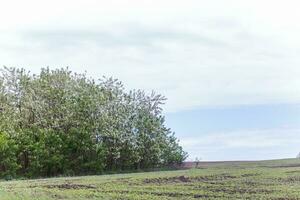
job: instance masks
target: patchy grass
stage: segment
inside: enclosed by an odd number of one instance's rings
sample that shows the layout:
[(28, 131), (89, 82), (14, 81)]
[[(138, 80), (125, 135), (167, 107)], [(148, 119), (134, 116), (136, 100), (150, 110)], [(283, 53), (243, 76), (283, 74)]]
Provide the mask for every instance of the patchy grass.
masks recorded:
[(300, 159), (286, 159), (282, 160), (251, 162), (236, 162), (206, 163), (200, 164), (200, 169), (194, 169), (174, 171), (153, 172), (129, 174), (78, 177), (12, 181), (4, 181), (0, 182), (0, 200), (29, 200), (33, 199), (44, 200), (68, 200), (123, 199), (150, 199), (154, 200), (177, 199), (232, 199), (295, 200), (300, 199)]

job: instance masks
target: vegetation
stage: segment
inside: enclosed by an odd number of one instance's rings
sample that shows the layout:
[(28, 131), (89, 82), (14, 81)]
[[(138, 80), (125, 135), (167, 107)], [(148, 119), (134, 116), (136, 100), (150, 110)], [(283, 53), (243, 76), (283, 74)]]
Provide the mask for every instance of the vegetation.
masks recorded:
[(147, 95), (144, 91), (136, 90), (126, 92), (121, 82), (111, 78), (103, 78), (96, 81), (83, 74), (73, 73), (67, 69), (50, 70), (49, 68), (41, 69), (40, 73), (36, 75), (28, 72), (23, 69), (9, 68), (2, 68), (0, 78), (0, 176), (8, 178), (15, 176), (40, 177), (62, 175), (96, 174), (105, 171), (154, 168), (181, 162), (185, 159), (186, 154), (178, 144), (177, 140), (171, 130), (165, 126), (161, 106), (166, 99), (162, 96), (154, 93)]
[(91, 176), (67, 178), (56, 178), (18, 181), (0, 182), (0, 192), (1, 200), (28, 200), (32, 199), (41, 200), (55, 200), (59, 199), (94, 200), (98, 199), (111, 200), (124, 200), (128, 199), (133, 200), (140, 200), (195, 199), (231, 199), (252, 199), (275, 200), (295, 200), (300, 199), (300, 163), (299, 159), (292, 159), (290, 160), (284, 160), (257, 162), (232, 162), (216, 164), (203, 164), (201, 161), (198, 169), (182, 170), (178, 171), (156, 172), (111, 175)]

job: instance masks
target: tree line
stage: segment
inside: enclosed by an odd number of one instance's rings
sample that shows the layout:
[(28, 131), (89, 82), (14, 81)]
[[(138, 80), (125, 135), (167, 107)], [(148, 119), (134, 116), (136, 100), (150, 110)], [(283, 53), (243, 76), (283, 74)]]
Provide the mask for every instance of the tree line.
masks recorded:
[(156, 93), (147, 94), (141, 90), (126, 91), (122, 83), (116, 79), (104, 77), (96, 81), (85, 74), (72, 73), (68, 68), (54, 69), (42, 68), (38, 74), (33, 74), (21, 68), (12, 68), (2, 67), (0, 77), (0, 176), (15, 176), (38, 177), (62, 175), (97, 174), (107, 171), (143, 169), (165, 166), (174, 163), (181, 163), (187, 155), (179, 144), (173, 132), (165, 126), (165, 121), (161, 106), (165, 103), (166, 98)]

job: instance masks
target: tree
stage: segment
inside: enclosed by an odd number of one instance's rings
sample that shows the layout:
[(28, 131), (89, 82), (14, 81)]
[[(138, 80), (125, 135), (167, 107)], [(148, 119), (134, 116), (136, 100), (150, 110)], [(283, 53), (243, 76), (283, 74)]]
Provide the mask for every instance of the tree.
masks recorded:
[(196, 157), (195, 159), (196, 167), (194, 168), (198, 168), (200, 163), (201, 158)]
[[(7, 166), (0, 171), (8, 172), (7, 167), (18, 174), (28, 176), (52, 176), (60, 174), (78, 174), (101, 173), (106, 170), (122, 170), (165, 166), (164, 165), (181, 162), (186, 158), (186, 154), (180, 146), (174, 134), (165, 125), (161, 107), (166, 99), (162, 96), (154, 93), (147, 95), (144, 91), (136, 90), (126, 92), (122, 83), (116, 79), (104, 77), (97, 81), (87, 78), (85, 74), (76, 74), (65, 68), (52, 70), (44, 67), (38, 75), (32, 74), (23, 69), (9, 68), (2, 68), (0, 78), (0, 132), (5, 133), (2, 146), (3, 160), (5, 156), (10, 159), (1, 162)], [(6, 148), (8, 143), (15, 148), (9, 156)]]

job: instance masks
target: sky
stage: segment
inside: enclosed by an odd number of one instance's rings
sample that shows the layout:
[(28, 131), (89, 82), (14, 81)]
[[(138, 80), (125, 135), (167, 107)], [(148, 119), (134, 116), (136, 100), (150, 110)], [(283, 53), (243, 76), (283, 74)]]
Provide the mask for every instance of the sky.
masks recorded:
[(75, 72), (84, 72), (96, 79), (105, 76), (112, 76), (121, 80), (128, 89), (142, 89), (148, 92), (153, 90), (169, 98), (164, 106), (166, 123), (176, 134), (185, 150), (190, 154), (189, 161), (198, 158), (205, 160), (250, 160), (295, 157), (300, 150), (300, 72), (300, 14), (299, 10), (300, 2), (295, 0), (253, 0), (249, 1), (231, 0), (212, 0), (208, 1), (190, 0), (183, 1), (175, 0), (112, 0), (108, 1), (98, 0), (79, 0), (75, 1), (59, 0), (46, 1), (36, 0), (19, 1), (15, 0), (5, 1), (0, 0), (0, 66), (10, 66), (26, 68), (34, 73), (47, 66), (54, 68), (67, 66)]

